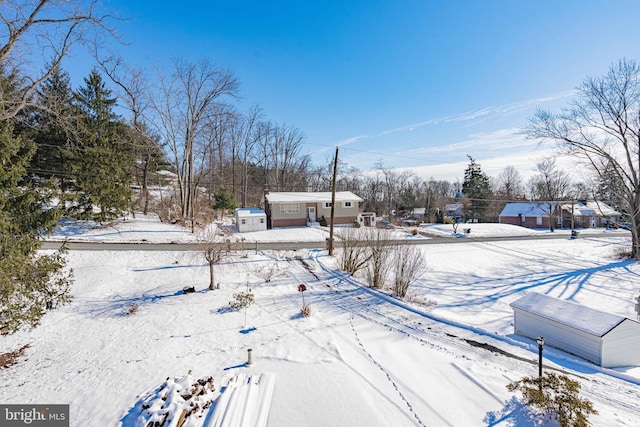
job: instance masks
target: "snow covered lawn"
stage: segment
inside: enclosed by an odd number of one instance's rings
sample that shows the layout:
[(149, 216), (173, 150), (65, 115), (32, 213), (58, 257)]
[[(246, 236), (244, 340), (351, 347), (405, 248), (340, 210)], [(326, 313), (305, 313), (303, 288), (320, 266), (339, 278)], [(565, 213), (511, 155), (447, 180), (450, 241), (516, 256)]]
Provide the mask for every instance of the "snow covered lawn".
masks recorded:
[[(273, 387), (266, 425), (272, 426), (413, 426), (541, 426), (504, 386), (526, 375), (537, 375), (537, 344), (513, 334), (511, 302), (527, 291), (539, 292), (633, 318), (640, 269), (636, 263), (615, 259), (613, 250), (630, 242), (627, 233), (602, 233), (573, 239), (456, 243), (420, 246), (428, 258), (429, 270), (412, 288), (412, 303), (368, 288), (337, 270), (335, 259), (320, 250), (246, 252), (231, 254), (216, 270), (219, 290), (208, 291), (208, 268), (198, 252), (71, 251), (68, 260), (75, 273), (72, 304), (47, 314), (39, 328), (0, 338), (0, 354), (29, 345), (19, 363), (0, 371), (0, 401), (7, 403), (70, 403), (72, 426), (135, 426), (143, 403), (170, 378), (184, 378), (190, 371), (193, 378), (213, 377), (218, 392), (236, 378), (268, 378)], [(593, 401), (600, 414), (592, 418), (593, 425), (635, 426), (640, 416), (640, 368), (606, 370), (552, 348), (544, 348), (545, 369), (558, 369), (581, 382), (583, 395)], [(95, 235), (146, 236), (147, 241), (187, 241), (191, 238), (180, 230), (154, 221), (136, 219), (128, 229), (120, 225), (87, 233)], [(227, 425), (235, 425), (242, 417), (219, 399), (201, 416), (188, 416), (186, 426), (216, 425), (215, 411), (229, 410)], [(240, 313), (227, 308), (235, 293), (249, 289), (255, 294), (255, 304)], [(278, 265), (284, 273), (266, 284), (256, 273), (264, 265)], [(253, 393), (244, 389), (238, 398), (254, 413), (260, 413), (262, 400), (248, 397)], [(287, 231), (297, 239), (318, 239), (317, 230), (298, 229)], [(306, 284), (305, 302), (311, 306), (312, 317), (300, 316), (302, 301), (297, 287)], [(186, 284), (196, 288), (194, 295), (181, 292)], [(254, 365), (247, 365), (247, 350), (252, 348)], [(139, 308), (128, 315), (134, 303)]]

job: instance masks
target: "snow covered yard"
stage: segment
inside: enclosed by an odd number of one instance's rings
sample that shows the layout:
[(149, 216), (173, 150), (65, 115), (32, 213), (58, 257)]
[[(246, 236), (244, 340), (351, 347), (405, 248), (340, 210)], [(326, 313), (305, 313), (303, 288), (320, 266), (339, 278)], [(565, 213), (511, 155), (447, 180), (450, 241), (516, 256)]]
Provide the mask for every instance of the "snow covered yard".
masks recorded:
[[(182, 378), (191, 370), (194, 378), (212, 377), (219, 390), (238, 375), (255, 376), (273, 373), (273, 394), (268, 416), (268, 426), (405, 425), (450, 426), (540, 426), (504, 387), (508, 382), (537, 373), (537, 344), (513, 334), (511, 302), (527, 291), (539, 292), (634, 318), (633, 299), (639, 292), (637, 263), (614, 259), (614, 249), (630, 240), (624, 233), (608, 233), (576, 239), (452, 243), (420, 246), (427, 256), (429, 269), (411, 290), (416, 300), (432, 300), (436, 305), (403, 302), (388, 294), (369, 289), (337, 270), (336, 262), (322, 250), (249, 252), (233, 254), (216, 268), (219, 290), (208, 291), (208, 268), (198, 252), (71, 251), (68, 260), (75, 273), (72, 304), (47, 314), (39, 328), (0, 339), (0, 353), (31, 345), (16, 365), (0, 371), (0, 401), (7, 403), (70, 403), (72, 426), (135, 426), (141, 402), (169, 378)], [(582, 384), (583, 395), (593, 401), (600, 414), (591, 418), (594, 425), (637, 426), (640, 368), (606, 370), (551, 348), (544, 348), (545, 368), (565, 371)], [(133, 220), (129, 235), (114, 224), (110, 232), (132, 237), (146, 231), (147, 241), (190, 239), (174, 235), (175, 229), (150, 220)], [(250, 287), (255, 295), (255, 303), (244, 313), (227, 309), (233, 295)], [(283, 273), (267, 284), (256, 273), (264, 265), (277, 265)], [(301, 228), (282, 232), (299, 239), (317, 239), (322, 231)], [(305, 302), (311, 306), (312, 317), (302, 317), (299, 284), (306, 283)], [(187, 426), (199, 426), (213, 421), (213, 414), (187, 417)], [(246, 365), (248, 349), (252, 348), (254, 365)], [(183, 294), (185, 285), (196, 286), (195, 294)], [(262, 239), (282, 239), (263, 231)], [(139, 308), (129, 315), (133, 303)]]

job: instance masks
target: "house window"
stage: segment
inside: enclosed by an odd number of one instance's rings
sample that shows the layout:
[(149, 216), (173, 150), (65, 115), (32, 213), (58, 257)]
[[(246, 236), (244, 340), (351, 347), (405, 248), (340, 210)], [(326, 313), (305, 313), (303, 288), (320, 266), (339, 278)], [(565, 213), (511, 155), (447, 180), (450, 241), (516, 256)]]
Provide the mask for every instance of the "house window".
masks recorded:
[(332, 203), (330, 202), (325, 202), (324, 204), (324, 208), (330, 208), (332, 207)]
[(260, 222), (262, 225), (265, 221), (264, 220), (264, 218), (260, 218)]
[(343, 207), (345, 208), (349, 208), (353, 207), (353, 203), (350, 201), (344, 201), (343, 203)]
[(242, 225), (246, 224), (246, 219), (242, 218), (244, 219), (241, 219), (241, 224), (244, 224)]
[(543, 221), (541, 216), (537, 216), (536, 219), (536, 224), (538, 225), (542, 225)]
[(299, 213), (299, 205), (296, 203), (284, 203), (280, 205), (280, 212), (283, 213)]

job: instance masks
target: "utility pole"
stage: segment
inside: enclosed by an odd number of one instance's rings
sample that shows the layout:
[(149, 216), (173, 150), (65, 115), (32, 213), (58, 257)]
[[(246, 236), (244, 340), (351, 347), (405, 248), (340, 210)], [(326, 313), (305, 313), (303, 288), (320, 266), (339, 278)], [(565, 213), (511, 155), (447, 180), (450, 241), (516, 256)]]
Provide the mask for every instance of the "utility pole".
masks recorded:
[(328, 247), (329, 255), (331, 256), (333, 255), (334, 241), (333, 234), (334, 236), (334, 225), (335, 203), (336, 180), (337, 172), (338, 148), (337, 146), (335, 155), (333, 172), (332, 187), (331, 209), (330, 220), (331, 221), (330, 226), (329, 246)]
[(576, 202), (573, 198), (571, 201), (571, 239), (574, 239), (578, 237), (578, 233), (575, 229), (575, 220), (574, 207)]

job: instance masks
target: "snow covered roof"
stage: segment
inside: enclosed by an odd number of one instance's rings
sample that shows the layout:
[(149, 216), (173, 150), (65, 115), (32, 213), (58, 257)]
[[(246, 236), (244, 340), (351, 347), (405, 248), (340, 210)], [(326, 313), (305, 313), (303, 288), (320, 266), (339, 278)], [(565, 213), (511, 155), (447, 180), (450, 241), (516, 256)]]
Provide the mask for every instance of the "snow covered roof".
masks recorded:
[(576, 303), (555, 298), (543, 294), (535, 293), (529, 293), (524, 296), (511, 303), (511, 307), (546, 318), (598, 337), (602, 337), (626, 319), (625, 317), (593, 309)]
[(239, 217), (244, 217), (260, 215), (266, 215), (264, 211), (258, 208), (237, 208), (236, 211), (236, 215)]
[[(331, 202), (332, 198), (332, 192), (271, 192), (265, 195), (266, 200), (272, 203), (294, 203), (298, 202), (303, 203), (310, 202), (308, 203), (317, 202)], [(364, 200), (350, 191), (341, 191), (335, 193), (335, 202), (350, 201), (355, 201), (360, 202)]]
[[(573, 205), (573, 212), (574, 216), (604, 216), (604, 217), (621, 215), (616, 211), (612, 208), (604, 203), (596, 201), (591, 200), (584, 202), (578, 202)], [(560, 206), (564, 211), (571, 212), (572, 210), (572, 204), (564, 204)]]
[[(499, 216), (504, 217), (516, 217), (520, 215), (524, 216), (547, 217), (549, 216), (548, 208), (549, 206), (549, 202), (515, 202), (513, 203), (507, 203), (503, 209)], [(555, 209), (555, 202), (551, 202), (552, 209)]]

